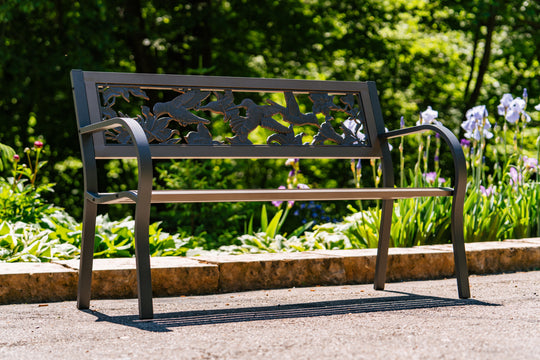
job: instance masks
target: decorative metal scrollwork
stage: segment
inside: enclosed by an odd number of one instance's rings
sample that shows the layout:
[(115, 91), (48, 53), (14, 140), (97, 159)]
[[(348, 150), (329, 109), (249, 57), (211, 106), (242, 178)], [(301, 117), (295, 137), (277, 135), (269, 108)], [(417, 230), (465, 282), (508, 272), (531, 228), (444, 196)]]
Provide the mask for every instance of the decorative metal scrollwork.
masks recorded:
[[(280, 104), (270, 98), (261, 104), (247, 97), (237, 101), (231, 89), (220, 91), (202, 91), (198, 89), (172, 89), (181, 94), (166, 102), (155, 102), (151, 109), (145, 105), (141, 105), (141, 113), (135, 117), (146, 133), (150, 143), (159, 144), (220, 145), (254, 144), (248, 137), (258, 126), (274, 132), (266, 139), (266, 144), (287, 145), (316, 145), (332, 143), (344, 145), (369, 146), (369, 139), (364, 132), (365, 126), (365, 117), (357, 95), (350, 93), (343, 95), (331, 95), (324, 93), (310, 93), (307, 97), (311, 103), (311, 112), (303, 113), (294, 92), (283, 91), (284, 104)], [(144, 90), (136, 87), (110, 87), (104, 86), (99, 89), (102, 96), (103, 104), (101, 113), (103, 119), (127, 116), (113, 108), (117, 103), (116, 98), (123, 98), (126, 102), (130, 102), (130, 96), (147, 101), (151, 100)], [(215, 139), (209, 128), (215, 118), (212, 114), (221, 115), (224, 122), (228, 123), (233, 135), (219, 141)], [(108, 142), (124, 144), (129, 143), (129, 135), (122, 128), (107, 131), (106, 138)], [(310, 143), (303, 143), (305, 135), (301, 130), (309, 126), (314, 134)], [(344, 113), (340, 117), (346, 120), (338, 120), (337, 113)]]

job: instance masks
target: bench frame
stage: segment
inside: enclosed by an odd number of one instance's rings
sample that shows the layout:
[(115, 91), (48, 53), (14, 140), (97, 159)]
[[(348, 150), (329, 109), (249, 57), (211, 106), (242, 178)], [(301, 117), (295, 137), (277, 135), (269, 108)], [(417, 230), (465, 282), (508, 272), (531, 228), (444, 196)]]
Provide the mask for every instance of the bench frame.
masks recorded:
[[(431, 196), (452, 196), (451, 231), (459, 298), (470, 298), (467, 266), (463, 232), (463, 210), (467, 179), (465, 158), (459, 142), (450, 130), (440, 125), (428, 124), (386, 132), (375, 82), (329, 81), (249, 78), (93, 72), (72, 70), (71, 75), (74, 100), (79, 132), (84, 174), (84, 207), (77, 304), (79, 309), (89, 309), (97, 207), (101, 204), (135, 204), (135, 234), (137, 285), (140, 319), (153, 318), (153, 312), (149, 246), (150, 207), (152, 203), (195, 202), (267, 201), (344, 200), (381, 200), (381, 221), (374, 282), (375, 289), (382, 290), (385, 284), (393, 203), (395, 199)], [(186, 145), (156, 145), (149, 143), (146, 133), (137, 119), (121, 116), (104, 118), (100, 90), (104, 87), (155, 89), (192, 89), (210, 91), (274, 92), (338, 94), (355, 94), (362, 110), (368, 146), (315, 144), (307, 145)], [(382, 188), (312, 189), (186, 190), (152, 190), (153, 159), (183, 159), (188, 158), (208, 159), (215, 158), (305, 158), (382, 159)], [(454, 163), (453, 188), (395, 188), (392, 160), (387, 140), (428, 131), (437, 133), (448, 144)], [(137, 158), (138, 168), (138, 190), (115, 193), (105, 193), (98, 190), (97, 159)], [(105, 141), (104, 132), (120, 127), (130, 135), (131, 143), (111, 145)]]

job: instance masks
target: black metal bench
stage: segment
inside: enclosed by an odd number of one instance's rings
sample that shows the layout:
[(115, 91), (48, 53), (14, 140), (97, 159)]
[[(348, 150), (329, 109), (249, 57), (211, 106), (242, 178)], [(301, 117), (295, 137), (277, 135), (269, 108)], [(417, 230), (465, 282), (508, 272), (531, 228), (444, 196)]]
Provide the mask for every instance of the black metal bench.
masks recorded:
[[(98, 204), (135, 204), (135, 235), (139, 312), (140, 318), (153, 318), (153, 312), (149, 246), (150, 207), (152, 203), (170, 203), (251, 201), (356, 200), (381, 199), (382, 213), (374, 285), (376, 289), (384, 289), (392, 214), (393, 199), (439, 196), (452, 196), (451, 230), (459, 298), (470, 297), (463, 233), (463, 210), (466, 185), (466, 168), (464, 155), (459, 142), (452, 132), (443, 126), (428, 124), (386, 132), (374, 82), (324, 81), (119, 73), (73, 71), (71, 75), (84, 169), (85, 191), (83, 228), (78, 289), (78, 309), (89, 308), (96, 219)], [(300, 189), (200, 190), (181, 189), (153, 190), (153, 159), (205, 159), (218, 158), (290, 158), (381, 159), (383, 178), (381, 188)], [(453, 188), (395, 188), (388, 139), (426, 131), (437, 132), (448, 145), (454, 160)], [(136, 157), (138, 165), (138, 189), (114, 193), (103, 193), (98, 190), (97, 159), (115, 159)], [(231, 126), (228, 135), (217, 139), (211, 132), (217, 119)], [(251, 137), (254, 130), (263, 128), (271, 133), (264, 144), (254, 144)], [(139, 109), (137, 117), (128, 117), (118, 110), (119, 103)], [(150, 95), (158, 97), (158, 101), (150, 100)], [(309, 111), (299, 111), (306, 106)]]

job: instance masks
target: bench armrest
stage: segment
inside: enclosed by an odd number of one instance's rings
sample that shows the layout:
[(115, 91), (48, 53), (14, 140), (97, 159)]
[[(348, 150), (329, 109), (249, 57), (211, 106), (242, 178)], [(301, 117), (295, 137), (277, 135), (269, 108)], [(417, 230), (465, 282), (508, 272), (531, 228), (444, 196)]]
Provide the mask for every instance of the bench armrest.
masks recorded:
[(432, 131), (440, 135), (441, 138), (446, 142), (450, 149), (454, 163), (455, 174), (454, 187), (455, 196), (464, 198), (467, 184), (467, 170), (465, 157), (460, 143), (454, 133), (447, 128), (441, 125), (431, 124), (426, 124), (422, 125), (419, 125), (407, 128), (389, 131), (378, 136), (385, 140), (400, 137), (407, 135), (420, 133), (428, 131)]
[(138, 185), (137, 200), (150, 203), (151, 199), (152, 184), (153, 178), (152, 157), (148, 140), (144, 131), (140, 124), (134, 118), (118, 117), (85, 126), (79, 129), (81, 136), (86, 135), (90, 135), (96, 132), (104, 131), (113, 128), (122, 127), (128, 132), (137, 151), (138, 175)]

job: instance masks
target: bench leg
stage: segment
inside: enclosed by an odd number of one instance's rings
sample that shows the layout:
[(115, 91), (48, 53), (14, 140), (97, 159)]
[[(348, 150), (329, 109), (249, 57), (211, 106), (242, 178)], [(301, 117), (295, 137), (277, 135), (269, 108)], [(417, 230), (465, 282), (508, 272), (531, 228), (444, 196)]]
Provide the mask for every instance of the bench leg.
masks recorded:
[(383, 290), (385, 285), (387, 267), (388, 253), (393, 207), (393, 200), (383, 200), (381, 210), (381, 219), (379, 235), (378, 247), (375, 272), (374, 287), (377, 290)]
[(153, 318), (152, 288), (151, 279), (151, 273), (149, 247), (149, 234), (150, 208), (149, 204), (138, 204), (136, 207), (135, 222), (135, 242), (136, 258), (137, 280), (137, 284), (139, 308), (139, 315), (140, 319), (149, 319)]
[(97, 204), (93, 203), (89, 200), (85, 200), (83, 214), (82, 233), (79, 270), (77, 304), (78, 309), (88, 309), (90, 303), (93, 260), (95, 236), (95, 230), (97, 211)]
[(451, 219), (452, 221), (451, 228), (456, 278), (457, 278), (458, 294), (460, 298), (470, 298), (470, 292), (468, 276), (468, 271), (465, 247), (464, 244), (464, 234), (463, 205), (463, 201), (458, 201), (455, 196), (453, 199)]

